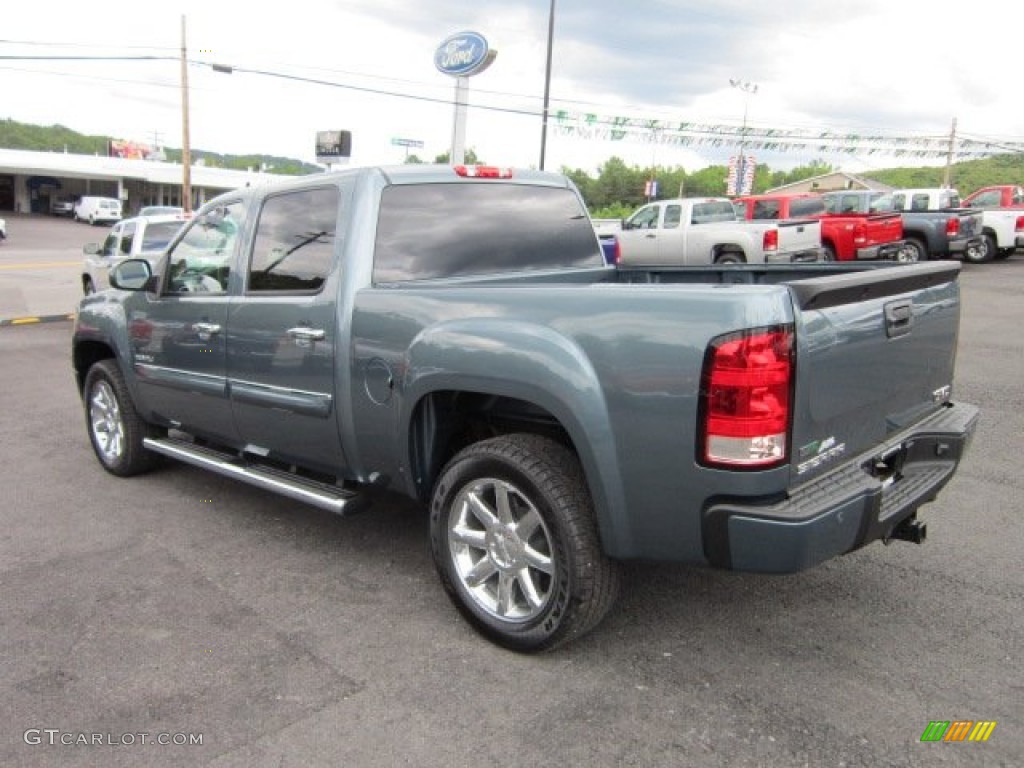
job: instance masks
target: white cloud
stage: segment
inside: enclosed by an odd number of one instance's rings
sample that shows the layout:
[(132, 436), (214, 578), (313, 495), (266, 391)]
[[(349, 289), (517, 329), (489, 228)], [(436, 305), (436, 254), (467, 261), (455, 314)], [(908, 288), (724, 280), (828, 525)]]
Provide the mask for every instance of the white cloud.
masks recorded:
[[(237, 71), (229, 76), (196, 66), (189, 67), (191, 144), (196, 148), (234, 154), (265, 153), (312, 160), (315, 131), (345, 127), (354, 133), (354, 164), (401, 162), (406, 151), (390, 142), (395, 137), (418, 139), (427, 145), (416, 153), (428, 159), (449, 149), (454, 82), (432, 68), (432, 52), (446, 35), (467, 27), (482, 32), (499, 54), (493, 67), (471, 80), (470, 102), (509, 111), (470, 109), (466, 141), (488, 162), (535, 166), (539, 158), (548, 1), (449, 0), (436, 3), (293, 0), (285, 6), (226, 2), (137, 3), (108, 13), (61, 0), (9, 12), (0, 49), (4, 54), (163, 55), (168, 60), (107, 63), (2, 61), (5, 116), (24, 122), (59, 123), (79, 131), (180, 146), (182, 134), (178, 54), (182, 13), (187, 17), (189, 58), (324, 80), (351, 87), (329, 87)], [(770, 4), (660, 0), (631, 6), (609, 0), (560, 0), (557, 9), (552, 87), (552, 108), (738, 125), (744, 100), (728, 83), (730, 76), (757, 81), (760, 91), (748, 101), (750, 125), (942, 135), (956, 116), (961, 134), (1024, 141), (1024, 111), (1017, 109), (1015, 35), (1024, 20), (1024, 4), (977, 0), (968, 7), (948, 0), (926, 3), (841, 0), (835, 3), (783, 0)], [(628, 142), (586, 141), (548, 131), (547, 166), (593, 169), (613, 154), (635, 164), (685, 165), (689, 170), (723, 159), (731, 148), (687, 150)], [(821, 159), (846, 166), (895, 165), (902, 161), (829, 154)], [(775, 155), (768, 163), (779, 168), (807, 158)], [(408, 99), (371, 91), (408, 94)]]

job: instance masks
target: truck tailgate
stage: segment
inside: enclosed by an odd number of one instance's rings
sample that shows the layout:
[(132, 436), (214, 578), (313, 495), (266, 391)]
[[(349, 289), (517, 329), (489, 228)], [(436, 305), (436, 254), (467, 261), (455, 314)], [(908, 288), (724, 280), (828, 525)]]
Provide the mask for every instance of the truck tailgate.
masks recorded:
[(820, 251), (821, 241), (821, 222), (817, 219), (804, 219), (787, 219), (774, 222), (778, 227), (779, 237), (778, 250), (779, 254), (796, 254)]
[(897, 213), (883, 213), (881, 214), (873, 214), (865, 217), (866, 231), (865, 235), (866, 241), (862, 244), (858, 243), (858, 247), (868, 247), (892, 242), (900, 240), (903, 235), (902, 216)]
[(792, 438), (792, 478), (795, 484), (811, 480), (843, 461), (877, 448), (901, 431), (938, 410), (950, 398), (959, 325), (959, 263), (943, 262), (888, 267), (844, 275), (795, 281), (789, 284), (796, 306), (796, 373)]

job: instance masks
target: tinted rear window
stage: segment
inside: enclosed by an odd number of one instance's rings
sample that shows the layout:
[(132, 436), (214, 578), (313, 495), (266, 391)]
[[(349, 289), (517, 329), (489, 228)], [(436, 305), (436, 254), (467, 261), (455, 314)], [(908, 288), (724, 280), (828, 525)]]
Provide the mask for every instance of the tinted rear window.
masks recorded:
[(145, 228), (141, 250), (144, 252), (164, 250), (182, 226), (183, 222), (161, 222), (157, 223), (151, 223)]
[(824, 201), (820, 198), (800, 198), (791, 200), (790, 205), (790, 217), (812, 216), (824, 213), (825, 209)]
[(575, 194), (570, 189), (487, 183), (397, 185), (383, 190), (375, 250), (374, 282), (390, 282), (534, 270), (599, 267), (605, 263), (591, 222)]

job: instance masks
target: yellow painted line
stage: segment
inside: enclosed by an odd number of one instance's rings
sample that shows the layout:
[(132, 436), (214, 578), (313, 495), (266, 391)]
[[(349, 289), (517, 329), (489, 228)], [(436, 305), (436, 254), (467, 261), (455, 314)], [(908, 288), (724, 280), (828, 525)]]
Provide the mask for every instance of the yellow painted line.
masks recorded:
[(25, 263), (0, 265), (0, 271), (7, 270), (26, 270), (42, 268), (54, 268), (80, 265), (82, 261), (63, 261), (61, 262), (51, 262)]

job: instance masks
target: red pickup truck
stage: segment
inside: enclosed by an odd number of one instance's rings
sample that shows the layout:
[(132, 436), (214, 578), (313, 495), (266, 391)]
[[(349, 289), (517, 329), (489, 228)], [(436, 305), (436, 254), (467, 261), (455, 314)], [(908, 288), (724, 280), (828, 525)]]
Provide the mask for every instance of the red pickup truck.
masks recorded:
[(965, 207), (986, 208), (1024, 208), (1024, 187), (1016, 185), (995, 185), (981, 188), (964, 198), (961, 204)]
[(748, 219), (778, 219), (811, 218), (820, 220), (822, 245), (826, 260), (848, 261), (862, 259), (904, 260), (906, 253), (900, 214), (889, 213), (867, 214), (839, 210), (838, 204), (816, 194), (790, 195), (764, 194), (734, 198), (733, 203), (738, 216)]

